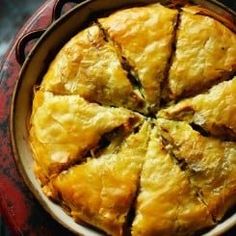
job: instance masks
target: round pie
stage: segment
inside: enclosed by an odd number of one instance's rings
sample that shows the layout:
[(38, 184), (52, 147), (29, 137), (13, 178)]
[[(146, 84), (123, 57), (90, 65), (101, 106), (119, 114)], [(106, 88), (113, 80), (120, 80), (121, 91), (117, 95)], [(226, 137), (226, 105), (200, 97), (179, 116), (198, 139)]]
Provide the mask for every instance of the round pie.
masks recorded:
[(35, 172), (42, 185), (44, 193), (53, 200), (57, 202), (78, 222), (82, 222), (95, 227), (109, 235), (121, 235), (130, 234), (134, 236), (177, 236), (194, 235), (217, 224), (236, 203), (236, 76), (236, 35), (234, 31), (234, 25), (213, 13), (196, 5), (185, 5), (177, 8), (156, 3), (150, 5), (134, 7), (120, 10), (106, 17), (98, 19), (71, 39), (60, 51), (49, 67), (40, 86), (35, 89), (30, 125), (30, 141), (35, 161)]

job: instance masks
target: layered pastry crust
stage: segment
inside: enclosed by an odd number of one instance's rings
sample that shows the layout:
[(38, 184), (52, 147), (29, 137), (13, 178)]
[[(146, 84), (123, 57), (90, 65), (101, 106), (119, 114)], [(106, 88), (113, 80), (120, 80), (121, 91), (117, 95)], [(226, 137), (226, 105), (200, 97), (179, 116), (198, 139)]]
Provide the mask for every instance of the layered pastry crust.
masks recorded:
[(235, 195), (236, 187), (236, 143), (224, 141), (210, 137), (205, 137), (191, 128), (191, 126), (186, 123), (178, 121), (170, 121), (162, 119), (158, 119), (157, 123), (160, 129), (160, 134), (166, 145), (166, 149), (174, 155), (175, 157), (184, 167), (189, 176), (192, 185), (197, 188), (213, 217), (216, 221), (220, 220), (229, 208), (236, 203)]
[(236, 77), (229, 81), (223, 82), (215, 86), (206, 93), (182, 101), (159, 112), (158, 117), (166, 118), (169, 119), (186, 121), (201, 126), (206, 132), (219, 137), (223, 137), (226, 139), (231, 139), (236, 140), (236, 81)]
[(63, 96), (57, 95), (47, 92), (37, 91), (34, 98), (33, 109), (30, 123), (31, 127), (29, 140), (34, 153), (34, 157), (36, 162), (36, 172), (41, 181), (44, 182), (49, 178), (57, 174), (65, 167), (82, 158), (86, 151), (96, 146), (103, 135), (121, 126), (131, 129), (130, 125), (132, 125), (140, 119), (140, 116), (130, 111), (123, 108), (107, 108), (94, 103), (87, 103), (84, 99), (77, 95)]
[(236, 205), (235, 195), (236, 191), (236, 130), (236, 79), (231, 76), (235, 71), (236, 59), (236, 37), (233, 31), (236, 26), (228, 18), (224, 22), (224, 17), (198, 6), (169, 7), (156, 4), (133, 7), (119, 10), (109, 16), (98, 19), (71, 39), (60, 51), (52, 63), (34, 95), (29, 126), (29, 140), (36, 165), (35, 172), (41, 183), (45, 194), (66, 209), (68, 213), (78, 222), (93, 226), (110, 235), (159, 236), (182, 236), (197, 235), (221, 221), (226, 212)]
[(146, 153), (149, 138), (150, 128), (150, 124), (145, 122), (138, 133), (132, 134), (122, 142), (120, 149), (119, 151), (103, 154), (95, 159), (89, 159), (86, 163), (72, 167), (67, 171), (62, 173), (50, 182), (44, 189), (47, 195), (55, 199), (62, 200), (65, 205), (69, 207), (72, 216), (78, 221), (82, 220), (102, 229), (109, 234), (114, 235), (123, 235), (123, 230), (127, 215), (135, 197), (138, 185), (139, 176)]
[(147, 6), (128, 9), (121, 11), (119, 11), (106, 18), (99, 19), (99, 21), (102, 26), (107, 32), (109, 36), (120, 48), (127, 61), (132, 68), (134, 74), (140, 82), (142, 87), (143, 93), (149, 105), (154, 108), (159, 105), (160, 95), (160, 90), (161, 82), (163, 81), (172, 51), (172, 45), (174, 38), (174, 31), (176, 23), (178, 11), (173, 9), (169, 9), (159, 4), (154, 4)]
[(173, 98), (174, 100), (194, 94), (207, 88), (219, 81), (226, 79), (231, 74), (235, 72), (236, 66), (236, 34), (230, 30), (221, 23), (210, 17), (199, 14), (190, 7), (184, 7), (180, 16), (180, 20), (177, 31), (176, 50), (173, 57), (173, 62), (170, 69), (167, 83), (165, 89), (166, 90), (163, 96), (168, 100)]
[(68, 42), (58, 54), (50, 66), (48, 71), (44, 77), (42, 85), (41, 84), (42, 89), (58, 94), (74, 94), (79, 95), (89, 101), (105, 105), (122, 106), (134, 110), (145, 111), (145, 106), (144, 101), (139, 93), (134, 90), (127, 76), (127, 72), (122, 69), (121, 60), (120, 56), (115, 46), (111, 42), (107, 42), (103, 33), (97, 25), (93, 25), (79, 33)]
[(149, 143), (147, 154), (142, 171), (140, 183), (141, 188), (140, 193), (138, 196), (136, 208), (136, 216), (132, 228), (132, 235), (146, 236), (157, 235), (167, 236), (174, 235), (188, 235), (202, 228), (210, 226), (214, 223), (210, 214), (206, 206), (197, 196), (196, 190), (191, 184), (186, 173), (175, 163), (174, 158), (165, 149), (156, 126), (152, 131), (151, 139)]

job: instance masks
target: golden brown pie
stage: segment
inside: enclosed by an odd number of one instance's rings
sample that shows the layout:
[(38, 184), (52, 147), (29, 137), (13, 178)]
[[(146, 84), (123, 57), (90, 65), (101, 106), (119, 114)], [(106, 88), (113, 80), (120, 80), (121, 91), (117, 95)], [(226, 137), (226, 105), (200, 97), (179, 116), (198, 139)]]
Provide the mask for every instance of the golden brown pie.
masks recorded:
[(236, 44), (235, 25), (229, 19), (196, 5), (163, 5), (155, 3), (150, 5), (136, 6), (121, 10), (98, 19), (71, 39), (60, 51), (51, 64), (35, 93), (29, 125), (29, 140), (36, 165), (35, 172), (41, 183), (45, 194), (64, 208), (77, 222), (98, 228), (108, 235), (159, 236), (188, 236), (201, 234), (221, 221), (225, 214), (236, 205), (236, 117), (236, 78), (232, 78), (236, 68)]

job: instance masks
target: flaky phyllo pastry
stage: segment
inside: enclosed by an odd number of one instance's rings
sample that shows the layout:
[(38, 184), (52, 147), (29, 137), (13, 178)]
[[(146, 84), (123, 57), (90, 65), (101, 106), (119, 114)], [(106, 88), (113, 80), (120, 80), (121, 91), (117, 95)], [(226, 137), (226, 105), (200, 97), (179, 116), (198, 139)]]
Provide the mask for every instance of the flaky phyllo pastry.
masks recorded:
[(86, 223), (109, 235), (159, 236), (177, 236), (198, 235), (208, 230), (222, 220), (226, 213), (236, 205), (236, 77), (234, 78), (236, 67), (236, 37), (233, 23), (214, 13), (199, 6), (187, 5), (162, 5), (157, 3), (144, 6), (137, 6), (120, 10), (98, 19), (71, 39), (59, 52), (49, 67), (41, 83), (35, 90), (29, 127), (29, 140), (35, 162), (35, 173), (41, 183), (45, 194), (60, 205), (79, 223)]
[(61, 197), (65, 204), (69, 206), (71, 210), (71, 214), (77, 221), (81, 219), (105, 230), (108, 234), (121, 235), (123, 230), (123, 226), (126, 220), (127, 215), (131, 207), (138, 188), (138, 183), (143, 161), (144, 161), (149, 138), (150, 128), (150, 124), (145, 122), (138, 133), (130, 135), (122, 141), (118, 150), (99, 155), (93, 159), (89, 156), (88, 161), (80, 165), (76, 165), (68, 170), (59, 174), (56, 178), (51, 180), (50, 184), (45, 189), (46, 193), (53, 198)]
[(160, 89), (162, 81), (163, 81), (171, 54), (172, 46), (174, 39), (174, 31), (177, 21), (178, 10), (170, 9), (157, 4), (146, 7), (133, 8), (117, 12), (108, 17), (99, 19), (99, 22), (106, 31), (110, 39), (117, 44), (130, 67), (132, 68), (132, 72), (141, 85), (141, 91), (151, 109), (152, 109), (159, 105), (160, 97)]
[(38, 91), (35, 95), (31, 120), (30, 141), (35, 154), (36, 166), (36, 170), (42, 181), (59, 173), (63, 168), (63, 166), (67, 166), (81, 159), (87, 150), (95, 147), (103, 135), (121, 126), (125, 126), (129, 130), (135, 121), (139, 120), (140, 116), (130, 111), (123, 108), (112, 108), (104, 107), (94, 103), (89, 103), (78, 95), (70, 95), (66, 96), (58, 95), (54, 95), (49, 92)]
[(102, 30), (97, 25), (93, 25), (79, 33), (69, 42), (65, 46), (58, 54), (44, 78), (41, 88), (57, 94), (68, 95), (74, 94), (79, 95), (90, 102), (96, 102), (103, 105), (122, 106), (135, 110), (144, 111), (145, 107), (144, 101), (140, 94), (140, 92), (133, 88), (130, 81), (129, 81), (127, 72), (122, 69), (121, 55), (116, 51), (118, 50), (113, 43), (105, 40), (105, 36)]
[(236, 81), (236, 77), (231, 80), (223, 82), (211, 88), (207, 93), (198, 95), (194, 97), (184, 100), (174, 105), (160, 111), (158, 115), (160, 117), (169, 119), (186, 121), (193, 124), (201, 126), (206, 132), (214, 136), (223, 137), (226, 139), (232, 139), (236, 140)]

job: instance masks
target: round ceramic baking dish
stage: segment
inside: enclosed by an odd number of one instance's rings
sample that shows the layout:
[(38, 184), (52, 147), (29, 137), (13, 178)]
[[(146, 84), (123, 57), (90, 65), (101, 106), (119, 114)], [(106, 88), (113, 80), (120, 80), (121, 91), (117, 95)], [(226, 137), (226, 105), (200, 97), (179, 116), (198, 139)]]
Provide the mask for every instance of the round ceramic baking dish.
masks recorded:
[[(102, 235), (94, 229), (84, 225), (76, 223), (61, 207), (51, 201), (42, 193), (40, 185), (33, 172), (33, 160), (31, 151), (28, 142), (28, 138), (27, 121), (31, 110), (33, 90), (33, 86), (39, 83), (43, 75), (46, 71), (52, 59), (63, 45), (74, 35), (86, 26), (90, 22), (98, 16), (116, 9), (143, 4), (157, 2), (157, 0), (118, 0), (114, 1), (94, 0), (88, 0), (76, 5), (75, 7), (61, 17), (59, 17), (62, 6), (68, 2), (80, 2), (78, 1), (72, 1), (58, 0), (54, 10), (53, 22), (50, 27), (42, 31), (33, 32), (25, 36), (19, 41), (17, 49), (17, 56), (19, 63), (23, 64), (14, 92), (11, 107), (11, 122), (10, 126), (13, 151), (18, 168), (24, 179), (26, 184), (44, 208), (56, 220), (61, 224), (73, 232), (79, 235)], [(231, 27), (235, 27), (236, 13), (213, 0), (193, 0), (192, 2), (198, 4), (214, 13), (216, 17), (223, 21)], [(220, 235), (236, 224), (236, 213), (232, 212), (223, 221), (208, 232), (203, 235), (207, 236), (213, 236)], [(32, 39), (41, 36), (41, 37), (25, 59), (24, 50), (27, 42)], [(158, 1), (164, 4), (170, 3), (165, 0)]]

